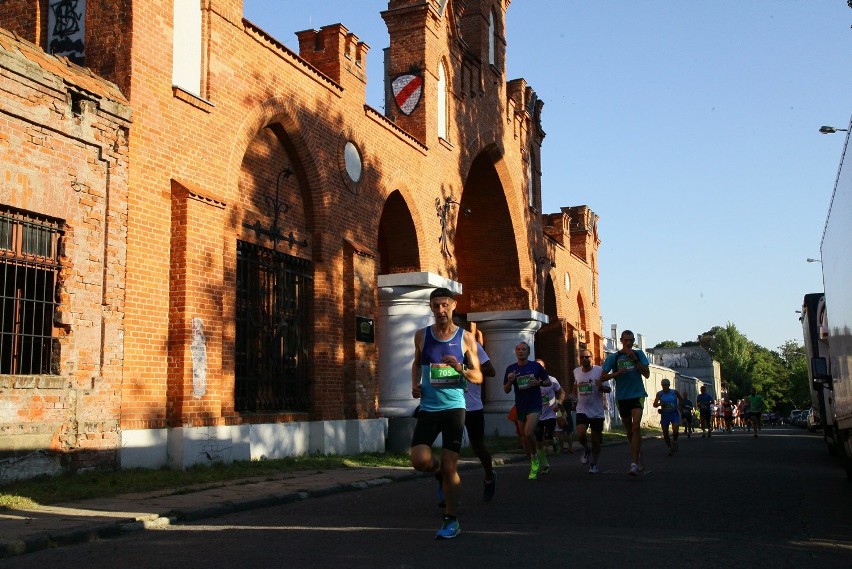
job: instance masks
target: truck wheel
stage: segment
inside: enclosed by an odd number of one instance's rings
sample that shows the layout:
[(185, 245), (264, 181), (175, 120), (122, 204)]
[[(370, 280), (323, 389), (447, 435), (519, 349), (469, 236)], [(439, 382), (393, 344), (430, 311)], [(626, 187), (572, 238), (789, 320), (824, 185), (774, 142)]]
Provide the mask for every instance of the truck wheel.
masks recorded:
[(852, 439), (849, 431), (840, 432), (837, 430), (838, 439), (837, 438), (841, 463), (847, 474), (847, 480), (852, 481)]
[(838, 456), (838, 435), (836, 427), (834, 425), (829, 429), (824, 429), (824, 440), (826, 444), (828, 452), (830, 456)]

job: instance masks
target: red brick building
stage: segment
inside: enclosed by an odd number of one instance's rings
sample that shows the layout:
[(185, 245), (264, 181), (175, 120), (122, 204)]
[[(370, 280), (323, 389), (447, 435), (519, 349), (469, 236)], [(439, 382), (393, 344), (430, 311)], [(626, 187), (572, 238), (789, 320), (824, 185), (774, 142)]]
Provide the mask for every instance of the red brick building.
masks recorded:
[[(602, 353), (597, 292), (597, 217), (585, 205), (542, 216), (540, 192), (541, 103), (524, 80), (505, 78), (507, 0), (391, 0), (382, 15), (391, 36), (386, 68), (388, 98), (384, 114), (365, 104), (367, 45), (341, 24), (298, 32), (298, 55), (242, 17), (242, 0), (75, 0), (60, 14), (45, 0), (7, 0), (0, 4), (0, 25), (47, 51), (61, 53), (117, 87), (133, 112), (127, 143), (126, 264), (121, 329), (102, 343), (123, 342), (123, 351), (108, 360), (121, 370), (103, 449), (118, 452), (121, 466), (187, 465), (203, 461), (320, 452), (350, 452), (384, 447), (388, 417), (406, 417), (415, 404), (398, 393), (410, 380), (411, 333), (429, 320), (426, 299), (434, 285), (460, 290), (459, 311), (480, 331), (497, 366), (508, 364), (518, 339), (535, 340), (535, 348), (556, 377), (568, 377), (581, 342)], [(486, 392), (496, 428), (504, 426), (507, 401), (499, 386)], [(69, 377), (71, 361), (63, 359), (55, 375)], [(39, 214), (40, 205), (8, 202), (2, 202)], [(72, 195), (68, 184), (55, 189)]]
[(116, 86), (47, 54), (40, 48), (0, 30), (0, 266), (0, 461), (0, 481), (103, 463), (114, 464), (119, 449), (127, 248), (129, 105)]

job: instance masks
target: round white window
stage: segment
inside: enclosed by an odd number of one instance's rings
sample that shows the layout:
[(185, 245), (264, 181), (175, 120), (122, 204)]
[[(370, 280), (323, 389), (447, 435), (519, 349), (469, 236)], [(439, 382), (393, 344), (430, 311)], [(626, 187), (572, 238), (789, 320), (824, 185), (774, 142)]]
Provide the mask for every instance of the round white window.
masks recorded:
[(360, 154), (355, 144), (350, 141), (345, 143), (344, 152), (345, 168), (348, 176), (353, 182), (357, 183), (360, 179), (362, 172), (362, 163)]

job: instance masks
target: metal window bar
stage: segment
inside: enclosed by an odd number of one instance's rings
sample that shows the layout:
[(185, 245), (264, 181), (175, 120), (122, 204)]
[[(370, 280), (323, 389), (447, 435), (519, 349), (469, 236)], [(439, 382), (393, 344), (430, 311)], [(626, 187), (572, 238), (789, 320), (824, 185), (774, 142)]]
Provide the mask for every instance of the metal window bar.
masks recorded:
[(0, 373), (25, 375), (46, 374), (59, 374), (59, 346), (53, 321), (56, 305), (56, 286), (60, 265), (58, 259), (59, 244), (63, 233), (58, 222), (49, 218), (3, 209), (0, 213)]
[(310, 308), (312, 296), (312, 262), (241, 241), (237, 242), (237, 270), (235, 368), (235, 409), (244, 412), (292, 411), (303, 412), (310, 410)]

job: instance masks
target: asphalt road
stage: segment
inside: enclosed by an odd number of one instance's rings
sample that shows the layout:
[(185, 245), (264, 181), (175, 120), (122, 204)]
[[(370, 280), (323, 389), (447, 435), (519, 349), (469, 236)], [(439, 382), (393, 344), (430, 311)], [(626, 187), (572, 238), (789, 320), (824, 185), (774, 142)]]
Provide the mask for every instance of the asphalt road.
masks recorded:
[(679, 453), (669, 458), (660, 440), (644, 441), (646, 472), (638, 478), (627, 477), (628, 453), (626, 445), (607, 446), (601, 458), (601, 475), (589, 475), (576, 454), (552, 458), (553, 474), (527, 481), (528, 466), (517, 463), (498, 468), (498, 493), (490, 504), (481, 500), (481, 470), (463, 473), (463, 502), (459, 512), (462, 534), (454, 540), (434, 541), (434, 534), (440, 524), (440, 511), (436, 506), (434, 480), (423, 478), (208, 520), (2, 560), (1, 567), (168, 568), (321, 568), (586, 567), (675, 568), (852, 568), (852, 484), (826, 451), (820, 436), (792, 427), (766, 427), (757, 440), (747, 433), (719, 434), (710, 439), (681, 437)]

